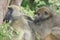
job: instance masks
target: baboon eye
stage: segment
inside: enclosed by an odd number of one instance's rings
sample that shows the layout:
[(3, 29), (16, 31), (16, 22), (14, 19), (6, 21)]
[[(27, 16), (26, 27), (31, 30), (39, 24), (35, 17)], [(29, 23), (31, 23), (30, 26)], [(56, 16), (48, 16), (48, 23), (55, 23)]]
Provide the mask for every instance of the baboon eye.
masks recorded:
[(48, 15), (48, 12), (45, 11), (45, 15)]

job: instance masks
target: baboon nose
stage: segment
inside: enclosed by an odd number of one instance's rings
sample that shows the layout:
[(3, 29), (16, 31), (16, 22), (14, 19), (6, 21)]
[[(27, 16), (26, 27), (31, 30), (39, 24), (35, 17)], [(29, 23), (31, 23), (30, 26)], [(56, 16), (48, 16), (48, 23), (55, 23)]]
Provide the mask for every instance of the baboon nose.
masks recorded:
[(36, 24), (39, 23), (40, 19), (36, 17), (34, 20), (35, 25)]

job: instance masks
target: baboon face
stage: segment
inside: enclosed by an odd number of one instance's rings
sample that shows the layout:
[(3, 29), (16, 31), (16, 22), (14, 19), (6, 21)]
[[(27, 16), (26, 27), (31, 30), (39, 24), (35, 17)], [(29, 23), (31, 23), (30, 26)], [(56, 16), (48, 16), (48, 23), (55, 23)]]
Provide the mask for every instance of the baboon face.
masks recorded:
[(3, 20), (3, 22), (6, 21), (6, 23), (9, 23), (13, 21), (14, 20), (18, 19), (22, 14), (22, 13), (19, 7), (15, 5), (10, 5), (12, 6), (8, 6), (8, 9), (6, 14)]
[(48, 7), (41, 7), (41, 8), (37, 10), (34, 14), (35, 14), (35, 17), (34, 22), (37, 23), (45, 20), (50, 18), (51, 16), (52, 18), (52, 13)]
[(11, 16), (15, 19), (19, 18), (22, 14), (20, 8), (14, 5), (10, 5), (12, 6), (7, 7), (13, 10), (13, 13), (12, 11)]

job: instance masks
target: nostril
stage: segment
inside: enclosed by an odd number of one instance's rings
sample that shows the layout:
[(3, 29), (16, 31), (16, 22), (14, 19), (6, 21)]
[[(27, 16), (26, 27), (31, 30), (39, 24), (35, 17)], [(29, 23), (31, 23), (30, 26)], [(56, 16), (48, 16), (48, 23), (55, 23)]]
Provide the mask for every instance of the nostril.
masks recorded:
[(48, 15), (48, 12), (45, 11), (45, 15)]
[(35, 24), (39, 23), (40, 19), (39, 18), (35, 18), (34, 21)]

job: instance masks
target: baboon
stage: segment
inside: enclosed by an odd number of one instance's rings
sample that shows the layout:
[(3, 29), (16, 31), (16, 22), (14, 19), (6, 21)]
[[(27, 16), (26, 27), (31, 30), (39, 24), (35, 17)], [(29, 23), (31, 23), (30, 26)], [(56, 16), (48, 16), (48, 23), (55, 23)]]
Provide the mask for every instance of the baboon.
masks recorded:
[[(42, 7), (38, 9), (34, 14), (35, 14), (35, 19), (34, 18), (35, 28), (33, 27), (34, 30), (40, 35), (41, 40), (43, 40), (45, 37), (48, 38), (48, 37), (45, 36), (49, 36), (49, 37), (52, 36), (51, 39), (48, 39), (48, 40), (54, 40), (54, 39), (57, 40), (57, 39), (55, 39), (55, 38), (57, 38), (60, 39), (60, 33), (59, 32), (60, 32), (60, 17), (55, 13), (49, 7)], [(50, 34), (52, 34), (51, 36)], [(52, 37), (55, 37), (55, 38)], [(53, 35), (55, 35), (53, 36)]]
[[(23, 14), (23, 12), (21, 12), (20, 8), (17, 6), (16, 5), (12, 5), (8, 7), (9, 10), (8, 11), (6, 15), (9, 15), (4, 18), (4, 21), (8, 20), (7, 23), (11, 18), (12, 22), (10, 23), (10, 26), (12, 26), (14, 30), (14, 37), (12, 38), (12, 40), (35, 40), (35, 37), (34, 37), (33, 33), (26, 20), (25, 19)], [(17, 33), (19, 33), (17, 34)], [(19, 35), (18, 35), (19, 34)]]

